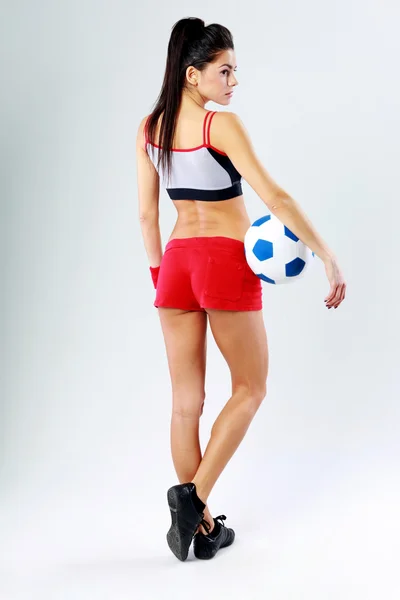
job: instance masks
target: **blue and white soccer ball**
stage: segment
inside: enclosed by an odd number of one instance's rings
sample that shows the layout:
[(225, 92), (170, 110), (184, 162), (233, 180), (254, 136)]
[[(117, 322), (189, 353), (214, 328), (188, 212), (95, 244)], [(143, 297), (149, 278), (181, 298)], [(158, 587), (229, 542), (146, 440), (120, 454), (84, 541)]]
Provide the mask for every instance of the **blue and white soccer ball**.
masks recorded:
[(244, 240), (246, 260), (251, 269), (259, 278), (268, 283), (275, 284), (291, 283), (303, 277), (313, 260), (314, 254), (310, 249), (273, 214), (269, 214), (255, 221), (247, 231)]

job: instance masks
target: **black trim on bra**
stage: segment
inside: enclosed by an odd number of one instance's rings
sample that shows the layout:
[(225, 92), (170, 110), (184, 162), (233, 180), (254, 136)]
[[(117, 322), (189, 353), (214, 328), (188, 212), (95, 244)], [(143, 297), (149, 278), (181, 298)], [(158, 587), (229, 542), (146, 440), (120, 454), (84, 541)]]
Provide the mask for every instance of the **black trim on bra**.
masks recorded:
[(190, 188), (167, 188), (166, 190), (169, 196), (173, 200), (189, 200), (212, 201), (226, 200), (238, 196), (242, 195), (242, 186), (240, 181), (236, 181), (233, 185), (227, 188), (212, 190), (206, 190)]
[(230, 159), (227, 155), (223, 155), (216, 151), (211, 148), (207, 148), (208, 151), (212, 156), (226, 171), (229, 175), (231, 179), (232, 183), (239, 181), (241, 179), (241, 175), (234, 166)]

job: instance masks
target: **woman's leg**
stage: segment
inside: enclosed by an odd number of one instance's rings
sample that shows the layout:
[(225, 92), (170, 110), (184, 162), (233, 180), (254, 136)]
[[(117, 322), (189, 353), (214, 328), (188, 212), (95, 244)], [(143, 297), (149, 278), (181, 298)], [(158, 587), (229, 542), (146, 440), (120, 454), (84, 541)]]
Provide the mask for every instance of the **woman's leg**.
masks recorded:
[(266, 384), (269, 360), (267, 340), (262, 311), (229, 311), (206, 309), (209, 315), (210, 325), (214, 338), (230, 369), (232, 382), (232, 395), (220, 413), (211, 430), (211, 436), (202, 460), (192, 481), (196, 486), (197, 495), (205, 503), (215, 483), (242, 440), (253, 418), (266, 394)]
[[(200, 311), (184, 311), (179, 309), (159, 307), (159, 313), (166, 349), (172, 388), (172, 409), (170, 435), (172, 459), (180, 483), (185, 483), (191, 481), (197, 471), (202, 458), (199, 436), (199, 421), (202, 413), (205, 396), (206, 350), (207, 313)], [(213, 520), (207, 505), (204, 511), (204, 518), (213, 526)], [(205, 533), (204, 527), (200, 526), (200, 530)]]

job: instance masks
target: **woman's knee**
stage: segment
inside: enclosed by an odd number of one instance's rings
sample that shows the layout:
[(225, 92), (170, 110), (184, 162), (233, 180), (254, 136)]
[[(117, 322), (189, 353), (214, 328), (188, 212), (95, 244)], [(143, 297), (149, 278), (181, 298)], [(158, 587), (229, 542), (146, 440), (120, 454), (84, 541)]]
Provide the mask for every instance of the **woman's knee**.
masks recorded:
[(238, 393), (242, 395), (245, 408), (255, 413), (265, 398), (267, 394), (267, 386), (266, 381), (255, 384), (243, 383), (239, 383), (233, 386), (232, 392), (233, 394)]
[(194, 395), (192, 389), (191, 392), (175, 394), (173, 396), (173, 405), (172, 410), (173, 414), (178, 415), (184, 418), (189, 418), (198, 417), (202, 416), (205, 399), (205, 392), (200, 392)]

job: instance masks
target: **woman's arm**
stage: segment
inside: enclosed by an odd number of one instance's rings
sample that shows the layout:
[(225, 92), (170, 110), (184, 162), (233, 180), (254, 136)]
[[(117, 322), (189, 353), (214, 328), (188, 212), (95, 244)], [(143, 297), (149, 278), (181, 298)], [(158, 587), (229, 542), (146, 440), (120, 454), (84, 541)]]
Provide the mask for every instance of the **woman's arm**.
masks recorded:
[(157, 267), (161, 264), (161, 260), (163, 255), (161, 237), (159, 223), (159, 176), (154, 166), (145, 149), (144, 126), (146, 117), (140, 123), (137, 134), (136, 145), (137, 180), (138, 188), (139, 212), (139, 219), (145, 248), (151, 268)]
[(240, 119), (235, 113), (224, 111), (216, 114), (213, 121), (213, 138), (217, 147), (227, 154), (237, 170), (264, 202), (272, 213), (323, 261), (331, 289), (325, 299), (327, 309), (337, 308), (345, 298), (346, 286), (343, 275), (338, 265), (335, 255), (314, 228), (309, 220), (296, 201), (292, 198), (273, 180), (256, 155), (248, 134)]
[(296, 201), (292, 198), (273, 180), (260, 161), (255, 152), (248, 134), (241, 120), (235, 113), (224, 111), (215, 115), (213, 122), (213, 137), (218, 148), (226, 153), (238, 171), (267, 206), (271, 212), (325, 263), (334, 260), (334, 254), (314, 228), (309, 220)]

